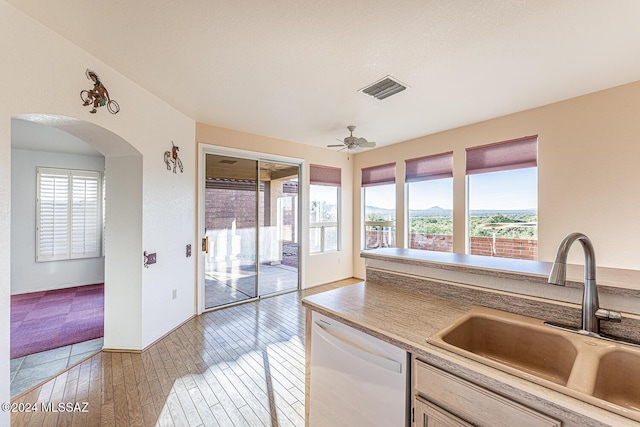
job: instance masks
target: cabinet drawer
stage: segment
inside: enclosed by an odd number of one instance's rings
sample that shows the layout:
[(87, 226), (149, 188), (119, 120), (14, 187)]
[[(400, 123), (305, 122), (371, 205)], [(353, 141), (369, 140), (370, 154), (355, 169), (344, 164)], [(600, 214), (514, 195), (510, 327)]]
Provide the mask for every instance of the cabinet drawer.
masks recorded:
[(561, 422), (533, 410), (460, 378), (420, 361), (416, 359), (415, 374), (415, 386), (417, 392), (444, 409), (467, 421), (480, 426), (516, 425), (520, 427), (561, 427)]

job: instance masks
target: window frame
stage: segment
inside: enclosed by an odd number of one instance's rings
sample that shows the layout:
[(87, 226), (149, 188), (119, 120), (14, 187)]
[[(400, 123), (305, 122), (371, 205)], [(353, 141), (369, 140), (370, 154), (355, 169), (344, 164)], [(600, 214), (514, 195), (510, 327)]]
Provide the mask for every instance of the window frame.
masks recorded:
[[(396, 163), (396, 162), (361, 168), (361, 213), (362, 227), (361, 250), (376, 249), (368, 247), (367, 227), (377, 227), (382, 240), (383, 233), (388, 233), (388, 247), (397, 247), (397, 231), (396, 227), (397, 213), (397, 199), (396, 176)], [(371, 187), (379, 187), (388, 185), (394, 187), (394, 219), (382, 221), (368, 221), (366, 208), (367, 206), (367, 189)], [(389, 240), (393, 232), (393, 245)]]
[[(312, 250), (310, 243), (309, 246), (309, 254), (313, 255), (325, 253), (337, 252), (341, 250), (341, 198), (342, 194), (341, 183), (341, 168), (311, 164), (310, 169), (309, 204), (309, 223), (308, 227), (309, 235), (309, 240), (313, 229), (320, 228), (320, 250)], [(311, 186), (323, 187), (331, 187), (336, 189), (336, 222), (326, 221), (312, 222), (311, 217), (311, 204), (313, 201), (311, 198)], [(326, 228), (336, 227), (336, 249), (326, 249)]]
[[(453, 151), (439, 153), (405, 160), (405, 186), (404, 190), (405, 216), (405, 228), (404, 232), (405, 242), (405, 248), (424, 250), (432, 250), (434, 249), (411, 248), (411, 214), (410, 216), (411, 189), (412, 185), (422, 182), (431, 181), (439, 181), (445, 179), (451, 180), (451, 187), (450, 200), (452, 205), (451, 212), (451, 219), (453, 223)], [(453, 252), (453, 238), (454, 232), (452, 227), (451, 237), (451, 247), (447, 252)]]
[[(471, 236), (471, 211), (470, 200), (472, 188), (471, 179), (474, 175), (484, 175), (503, 172), (507, 173), (527, 169), (535, 169), (536, 180), (539, 186), (538, 175), (538, 134), (514, 139), (466, 148), (465, 197), (465, 254), (471, 254), (472, 246), (471, 239), (476, 236)], [(509, 256), (499, 255), (496, 246), (497, 237), (494, 231), (490, 246), (491, 256), (510, 259), (530, 259), (517, 256)], [(538, 215), (539, 207), (538, 188), (536, 194), (536, 216)], [(539, 242), (537, 232), (535, 240), (537, 247)], [(537, 250), (535, 250), (533, 259), (537, 260)]]
[[(99, 171), (82, 170), (62, 168), (42, 167), (36, 167), (36, 233), (35, 262), (46, 262), (76, 259), (97, 258), (102, 256), (103, 250), (103, 173)], [(51, 255), (43, 253), (41, 246), (43, 242), (42, 230), (44, 226), (43, 207), (43, 175), (49, 175), (67, 178), (66, 201), (66, 212), (63, 219), (66, 227), (66, 237), (63, 238), (67, 250), (63, 253), (55, 254), (55, 246)], [(74, 237), (80, 237), (85, 240), (87, 235), (83, 230), (81, 237), (74, 231), (74, 221), (79, 221), (74, 212), (74, 179), (86, 179), (95, 184), (95, 202), (89, 207), (96, 212), (88, 218), (92, 220), (95, 215), (94, 234), (89, 236), (96, 239), (95, 251), (74, 252)], [(93, 222), (83, 217), (84, 224), (89, 224)]]

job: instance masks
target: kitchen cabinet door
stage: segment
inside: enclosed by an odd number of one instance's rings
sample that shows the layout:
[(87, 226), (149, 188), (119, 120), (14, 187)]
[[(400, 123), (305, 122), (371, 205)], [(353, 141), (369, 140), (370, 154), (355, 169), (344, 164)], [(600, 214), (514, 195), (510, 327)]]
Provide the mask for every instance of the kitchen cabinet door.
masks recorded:
[(415, 413), (414, 424), (415, 427), (471, 427), (473, 426), (458, 417), (427, 401), (417, 397), (414, 402)]

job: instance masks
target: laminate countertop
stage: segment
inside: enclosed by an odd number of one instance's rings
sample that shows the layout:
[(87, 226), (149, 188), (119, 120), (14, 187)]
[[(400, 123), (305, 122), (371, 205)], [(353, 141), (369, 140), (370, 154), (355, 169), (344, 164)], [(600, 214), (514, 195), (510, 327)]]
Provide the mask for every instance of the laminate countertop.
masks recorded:
[(427, 349), (426, 338), (451, 324), (474, 306), (469, 304), (456, 302), (393, 286), (368, 282), (361, 282), (356, 284), (309, 296), (303, 299), (302, 304), (307, 307), (382, 339), (409, 351), (419, 348)]
[(548, 414), (565, 420), (563, 425), (582, 426), (640, 426), (636, 422), (580, 400), (442, 349), (426, 342), (427, 338), (455, 322), (475, 305), (441, 298), (394, 285), (369, 282), (361, 282), (355, 284), (306, 297), (301, 301), (304, 306), (406, 350), (415, 356), (450, 372), (496, 392), (534, 406)]

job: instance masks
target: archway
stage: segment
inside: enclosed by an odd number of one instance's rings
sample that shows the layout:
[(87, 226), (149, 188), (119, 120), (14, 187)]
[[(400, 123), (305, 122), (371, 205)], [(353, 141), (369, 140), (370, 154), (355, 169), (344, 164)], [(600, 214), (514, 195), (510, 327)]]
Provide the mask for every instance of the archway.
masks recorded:
[[(104, 348), (127, 349), (139, 348), (141, 339), (142, 270), (140, 260), (142, 249), (142, 155), (124, 139), (105, 128), (92, 123), (68, 117), (43, 114), (26, 114), (12, 117), (12, 143), (14, 138), (14, 130), (26, 124), (42, 128), (53, 129), (57, 132), (69, 135), (68, 141), (82, 141), (88, 151), (93, 151), (104, 156), (105, 179), (107, 196), (104, 203), (105, 223), (104, 267)], [(52, 147), (33, 143), (30, 149), (51, 151)], [(67, 151), (74, 147), (66, 147)]]

